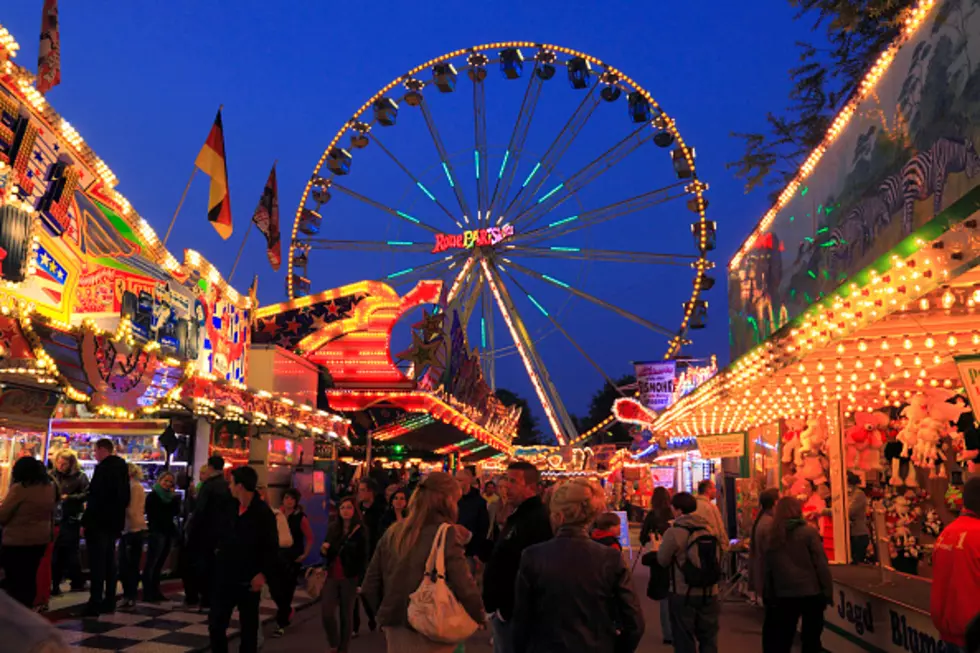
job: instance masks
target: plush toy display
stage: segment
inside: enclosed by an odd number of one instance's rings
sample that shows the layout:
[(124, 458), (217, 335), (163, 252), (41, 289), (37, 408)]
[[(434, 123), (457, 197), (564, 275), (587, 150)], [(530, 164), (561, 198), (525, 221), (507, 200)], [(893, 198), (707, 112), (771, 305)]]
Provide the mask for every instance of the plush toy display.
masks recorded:
[(805, 425), (805, 420), (798, 418), (785, 419), (785, 431), (783, 435), (782, 452), (782, 462), (785, 464), (793, 464), (797, 466), (802, 464), (800, 445), (800, 437)]
[(880, 412), (859, 412), (854, 415), (855, 425), (846, 431), (847, 468), (855, 472), (862, 480), (863, 486), (868, 471), (881, 469), (881, 449), (884, 445), (885, 431), (889, 421), (888, 416)]
[(789, 474), (782, 478), (785, 495), (798, 498), (804, 500), (809, 497), (812, 491), (812, 484), (802, 476)]
[(802, 464), (797, 466), (797, 474), (817, 485), (827, 482), (825, 467), (826, 456), (824, 452), (824, 446), (827, 440), (827, 436), (821, 421), (818, 417), (811, 417), (808, 421), (806, 429), (800, 434), (800, 443)]

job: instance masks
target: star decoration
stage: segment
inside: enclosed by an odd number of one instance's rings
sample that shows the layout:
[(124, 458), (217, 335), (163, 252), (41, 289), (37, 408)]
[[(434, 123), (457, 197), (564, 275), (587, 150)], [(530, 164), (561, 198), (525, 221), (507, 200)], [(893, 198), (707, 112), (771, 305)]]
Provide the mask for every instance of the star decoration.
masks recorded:
[(418, 332), (413, 332), (413, 343), (411, 347), (397, 355), (398, 358), (412, 361), (414, 365), (414, 372), (417, 378), (424, 367), (437, 363), (436, 353), (437, 354), (441, 341), (426, 342)]
[(297, 334), (302, 326), (301, 322), (294, 319), (290, 319), (286, 324), (286, 330), (291, 333)]
[(324, 328), (329, 324), (328, 320), (323, 316), (315, 315), (312, 319), (311, 329), (318, 330)]
[(278, 329), (277, 325), (274, 319), (262, 321), (260, 331), (263, 333), (275, 334)]
[(340, 307), (336, 304), (335, 300), (331, 300), (325, 307), (327, 312), (330, 316), (335, 316), (333, 317), (339, 316), (340, 311)]
[(430, 314), (423, 309), (423, 317), (421, 321), (413, 325), (413, 328), (420, 330), (425, 340), (430, 340), (435, 337), (442, 335), (444, 328), (444, 323), (445, 313), (436, 313)]

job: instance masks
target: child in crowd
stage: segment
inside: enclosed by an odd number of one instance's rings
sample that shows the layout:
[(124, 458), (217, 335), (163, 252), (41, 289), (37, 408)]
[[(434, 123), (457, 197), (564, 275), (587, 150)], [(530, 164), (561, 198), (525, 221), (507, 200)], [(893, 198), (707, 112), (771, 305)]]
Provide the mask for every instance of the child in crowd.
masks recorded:
[(593, 540), (601, 544), (612, 547), (619, 551), (623, 551), (620, 543), (621, 529), (621, 524), (619, 516), (613, 512), (606, 512), (597, 517), (595, 521), (591, 536)]

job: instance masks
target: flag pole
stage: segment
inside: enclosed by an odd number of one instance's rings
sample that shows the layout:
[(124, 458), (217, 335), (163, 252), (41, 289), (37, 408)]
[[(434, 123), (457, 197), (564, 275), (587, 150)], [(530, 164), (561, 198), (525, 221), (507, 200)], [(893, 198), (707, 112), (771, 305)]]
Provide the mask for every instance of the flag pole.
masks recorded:
[[(178, 204), (170, 222), (166, 233), (162, 243), (165, 248), (171, 234), (177, 218), (184, 202), (192, 182), (198, 170), (196, 164), (193, 170), (184, 189)], [(223, 108), (223, 104), (219, 105), (218, 113), (220, 114)]]
[(254, 221), (250, 221), (244, 237), (239, 249), (228, 277), (226, 281), (230, 285), (232, 279), (239, 263), (246, 243), (254, 225)]

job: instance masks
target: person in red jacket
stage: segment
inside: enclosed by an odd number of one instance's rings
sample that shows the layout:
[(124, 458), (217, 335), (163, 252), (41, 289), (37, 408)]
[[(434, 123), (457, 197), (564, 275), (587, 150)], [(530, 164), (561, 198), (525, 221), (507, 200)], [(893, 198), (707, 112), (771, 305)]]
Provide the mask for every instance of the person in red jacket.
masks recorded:
[(967, 626), (980, 612), (980, 477), (973, 477), (967, 481), (963, 489), (963, 509), (960, 516), (944, 530), (936, 542), (933, 557), (933, 579), (931, 595), (931, 616), (943, 642), (947, 644), (947, 651), (965, 651)]

